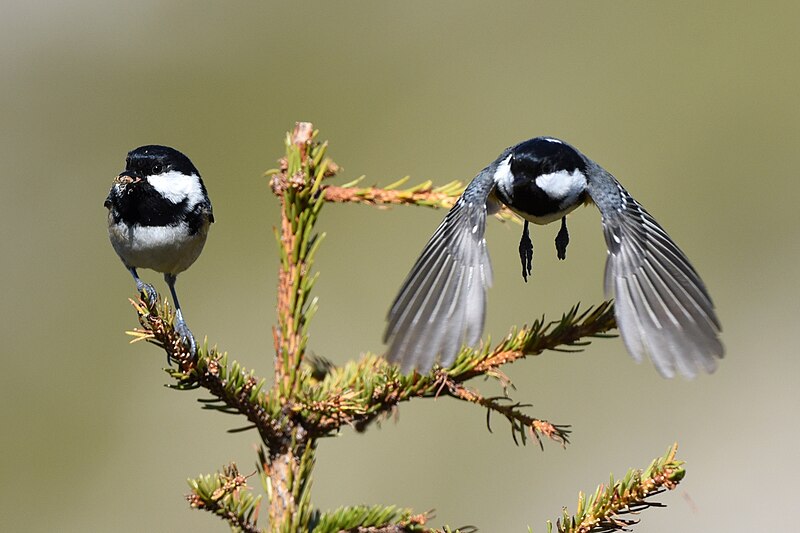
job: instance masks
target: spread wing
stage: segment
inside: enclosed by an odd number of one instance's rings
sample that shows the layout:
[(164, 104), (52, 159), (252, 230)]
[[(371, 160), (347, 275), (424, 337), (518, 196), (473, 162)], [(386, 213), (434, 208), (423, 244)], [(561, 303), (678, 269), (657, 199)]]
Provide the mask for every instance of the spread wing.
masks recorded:
[(605, 291), (607, 297), (615, 296), (615, 315), (622, 338), (628, 350), (638, 362), (647, 354), (663, 377), (673, 377), (676, 370), (690, 379), (700, 369), (710, 373), (716, 369), (717, 359), (723, 357), (724, 349), (718, 337), (721, 329), (713, 304), (703, 282), (684, 254), (654, 218), (608, 173), (598, 167), (589, 178), (589, 193), (601, 212), (604, 235), (609, 250), (605, 270)]
[(399, 363), (402, 373), (410, 373), (413, 369), (426, 374), (437, 360), (441, 366), (447, 367), (454, 361), (462, 345), (475, 345), (480, 338), (484, 325), (487, 290), (492, 282), (491, 266), (484, 237), (488, 197), (494, 185), (492, 165), (480, 173), (469, 185), (428, 242), (405, 280), (387, 316), (388, 322), (383, 341), (389, 344), (386, 357), (390, 362)]

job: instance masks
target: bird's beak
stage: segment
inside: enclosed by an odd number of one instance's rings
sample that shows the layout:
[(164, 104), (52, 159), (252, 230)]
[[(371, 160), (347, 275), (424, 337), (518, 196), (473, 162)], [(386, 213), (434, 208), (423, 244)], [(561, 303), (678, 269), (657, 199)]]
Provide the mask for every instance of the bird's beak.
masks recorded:
[(136, 171), (130, 170), (125, 170), (116, 177), (114, 181), (115, 184), (125, 185), (142, 181), (142, 177), (140, 173)]

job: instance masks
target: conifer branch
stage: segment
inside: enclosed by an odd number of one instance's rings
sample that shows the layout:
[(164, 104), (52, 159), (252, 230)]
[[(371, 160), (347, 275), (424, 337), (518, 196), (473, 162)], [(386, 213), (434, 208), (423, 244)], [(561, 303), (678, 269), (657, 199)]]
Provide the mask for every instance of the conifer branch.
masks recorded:
[(324, 199), (329, 202), (340, 203), (360, 203), (371, 205), (405, 204), (450, 209), (464, 189), (464, 184), (457, 180), (435, 188), (430, 180), (408, 188), (398, 189), (410, 179), (408, 176), (383, 188), (371, 187), (354, 187), (362, 178), (343, 186), (336, 186), (330, 185), (323, 187)]
[[(565, 509), (556, 524), (557, 533), (603, 533), (615, 531), (629, 531), (629, 527), (638, 523), (638, 519), (624, 517), (633, 513), (637, 513), (650, 507), (664, 507), (664, 505), (646, 499), (675, 488), (685, 476), (683, 461), (676, 460), (677, 442), (669, 448), (664, 456), (654, 459), (650, 465), (644, 472), (635, 469), (629, 470), (622, 480), (616, 481), (611, 477), (608, 485), (599, 485), (593, 495), (587, 498), (583, 492), (579, 493), (576, 513), (570, 516)], [(547, 533), (553, 533), (553, 522), (547, 521)]]
[(479, 375), (490, 375), (501, 366), (509, 364), (526, 357), (540, 354), (546, 350), (569, 352), (579, 352), (591, 342), (587, 338), (605, 338), (614, 336), (607, 333), (616, 327), (612, 301), (608, 301), (580, 312), (580, 303), (562, 315), (560, 320), (546, 323), (544, 317), (534, 322), (531, 327), (524, 327), (517, 331), (513, 330), (492, 350), (479, 355), (475, 351), (463, 350), (450, 371), (451, 374), (462, 380), (466, 380)]
[[(464, 189), (463, 181), (455, 180), (438, 187), (434, 187), (431, 180), (403, 189), (398, 188), (411, 179), (407, 176), (383, 188), (375, 187), (355, 187), (365, 178), (363, 176), (342, 186), (328, 185), (323, 186), (324, 201), (335, 203), (357, 203), (381, 207), (387, 207), (393, 205), (412, 205), (428, 207), (439, 209), (451, 209)], [(520, 218), (503, 205), (495, 215), (499, 220), (520, 222)]]
[[(541, 318), (530, 327), (511, 331), (504, 340), (492, 348), (463, 348), (453, 367), (446, 369), (437, 368), (429, 374), (404, 376), (378, 356), (370, 355), (337, 368), (328, 367), (322, 381), (308, 380), (291, 407), (307, 424), (307, 429), (318, 436), (331, 435), (347, 424), (363, 431), (372, 421), (391, 413), (399, 403), (415, 398), (436, 397), (444, 393), (465, 401), (478, 404), (505, 417), (512, 425), (512, 435), (524, 444), (526, 432), (532, 434), (541, 445), (540, 437), (545, 436), (563, 445), (567, 442), (568, 431), (567, 426), (558, 425), (526, 415), (520, 411), (523, 406), (508, 399), (486, 399), (476, 392), (464, 388), (462, 384), (477, 376), (493, 377), (507, 386), (507, 379), (498, 368), (528, 356), (537, 355), (548, 349), (563, 351), (563, 345), (578, 350), (588, 344), (588, 338), (605, 336), (614, 327), (613, 308), (609, 301), (580, 313), (578, 305), (562, 316), (561, 320), (547, 323)], [(310, 377), (314, 371), (310, 367), (305, 370)], [(511, 405), (502, 405), (503, 401), (509, 401)]]
[(281, 201), (281, 226), (275, 235), (282, 256), (279, 271), (277, 313), (278, 325), (272, 329), (276, 353), (275, 364), (276, 387), (282, 397), (292, 397), (298, 384), (297, 373), (303, 359), (308, 338), (308, 325), (316, 309), (316, 301), (308, 299), (317, 277), (310, 274), (315, 253), (323, 237), (314, 232), (314, 227), (324, 200), (320, 191), (322, 180), (334, 176), (339, 167), (326, 156), (327, 143), (315, 143), (317, 132), (310, 123), (298, 123), (292, 133), (287, 135), (286, 142), (287, 155), (280, 160), (280, 167), (267, 172), (272, 190)]
[(249, 533), (259, 533), (263, 531), (257, 527), (258, 512), (261, 496), (255, 496), (250, 492), (246, 483), (247, 477), (241, 475), (235, 464), (231, 463), (223, 468), (222, 473), (218, 472), (212, 475), (201, 476), (197, 478), (188, 480), (191, 490), (186, 498), (192, 508), (199, 509), (214, 513), (228, 522), (233, 529)]
[(170, 387), (180, 390), (191, 390), (201, 387), (207, 389), (215, 398), (211, 400), (202, 400), (203, 408), (228, 413), (237, 413), (245, 416), (258, 431), (264, 442), (274, 449), (284, 449), (287, 445), (286, 433), (288, 422), (287, 417), (283, 416), (280, 402), (263, 390), (265, 380), (257, 377), (252, 371), (248, 372), (236, 362), (229, 364), (227, 354), (218, 352), (215, 348), (210, 349), (206, 346), (198, 347), (196, 358), (190, 356), (179, 335), (174, 329), (174, 313), (168, 303), (136, 301), (131, 300), (143, 329), (137, 329), (127, 333), (135, 337), (133, 342), (144, 340), (164, 348), (171, 360), (178, 362), (178, 369), (167, 368), (167, 373), (177, 382)]
[(312, 522), (312, 529), (313, 533), (362, 532), (379, 533), (377, 532), (394, 533), (421, 532), (431, 531), (423, 527), (430, 518), (428, 513), (414, 515), (410, 509), (399, 509), (394, 506), (354, 506), (352, 507), (342, 507), (326, 513), (318, 513)]
[[(547, 421), (528, 416), (521, 412), (521, 408), (530, 407), (530, 404), (522, 404), (515, 402), (506, 396), (490, 398), (485, 398), (478, 393), (448, 379), (447, 386), (450, 394), (459, 399), (485, 407), (487, 411), (487, 427), (491, 433), (491, 414), (495, 412), (505, 417), (510, 424), (512, 437), (516, 444), (526, 444), (528, 435), (536, 439), (542, 451), (544, 446), (541, 436), (544, 436), (561, 443), (564, 448), (568, 442), (569, 426), (555, 425)], [(503, 405), (503, 402), (511, 402), (507, 405)]]

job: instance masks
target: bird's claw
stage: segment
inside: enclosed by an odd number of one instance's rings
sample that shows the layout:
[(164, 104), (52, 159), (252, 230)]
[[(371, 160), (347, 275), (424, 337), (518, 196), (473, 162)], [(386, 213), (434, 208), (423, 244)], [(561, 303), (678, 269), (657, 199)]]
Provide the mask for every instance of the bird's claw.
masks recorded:
[[(191, 358), (195, 359), (197, 355), (197, 348), (196, 341), (192, 333), (186, 324), (182, 317), (178, 317), (175, 322), (174, 329), (180, 336), (184, 344), (189, 351)], [(168, 361), (169, 363), (169, 356)]]
[(154, 287), (150, 284), (144, 283), (138, 280), (137, 285), (137, 289), (139, 293), (143, 296), (147, 305), (151, 308), (155, 306), (158, 298), (158, 294)]
[(531, 275), (532, 269), (533, 245), (529, 236), (528, 225), (528, 221), (525, 221), (522, 235), (519, 246), (519, 251), (522, 268), (522, 275), (525, 282), (527, 282), (528, 275)]

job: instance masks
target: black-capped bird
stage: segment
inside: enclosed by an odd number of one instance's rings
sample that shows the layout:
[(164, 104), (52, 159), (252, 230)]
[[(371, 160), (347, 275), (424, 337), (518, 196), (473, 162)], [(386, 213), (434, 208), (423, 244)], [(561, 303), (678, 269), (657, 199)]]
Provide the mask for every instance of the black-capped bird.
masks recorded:
[(582, 204), (594, 203), (599, 208), (608, 253), (605, 271), (605, 294), (614, 298), (615, 317), (625, 346), (637, 362), (648, 356), (663, 377), (673, 377), (676, 371), (691, 378), (699, 371), (713, 372), (725, 351), (719, 339), (721, 328), (713, 303), (703, 282), (682, 251), (641, 204), (636, 201), (611, 174), (563, 140), (550, 137), (536, 137), (508, 148), (472, 180), (426, 245), (403, 284), (389, 312), (384, 341), (388, 343), (387, 359), (400, 365), (402, 373), (428, 372), (436, 361), (444, 368), (452, 364), (462, 346), (478, 344), (484, 325), (487, 291), (492, 282), (492, 271), (484, 235), (486, 218), (503, 204), (525, 219), (519, 250), (525, 280), (530, 273), (533, 248), (528, 232), (528, 222), (542, 225), (561, 220), (556, 242), (558, 258), (564, 259), (569, 238), (565, 216)]
[(170, 290), (176, 310), (175, 329), (183, 338), (192, 355), (196, 355), (196, 342), (184, 319), (175, 288), (176, 276), (191, 266), (199, 256), (204, 246), (210, 225), (214, 220), (212, 207), (199, 172), (186, 155), (173, 148), (156, 145), (146, 145), (128, 152), (125, 169), (115, 180), (104, 203), (108, 211), (108, 227), (111, 244), (134, 279), (139, 292), (145, 292), (150, 301), (155, 301), (156, 293), (151, 285), (143, 283), (137, 274), (137, 268), (148, 268), (164, 274), (164, 278)]

